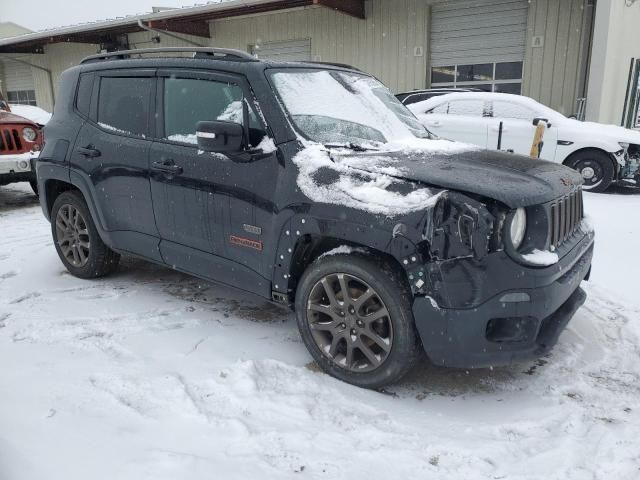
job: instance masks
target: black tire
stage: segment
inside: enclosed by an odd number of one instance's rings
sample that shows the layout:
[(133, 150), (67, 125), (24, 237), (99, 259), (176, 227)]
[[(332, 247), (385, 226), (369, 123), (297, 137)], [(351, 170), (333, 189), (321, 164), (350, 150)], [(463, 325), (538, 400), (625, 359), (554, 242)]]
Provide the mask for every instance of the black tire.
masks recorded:
[(29, 182), (32, 189), (36, 196), (39, 196), (38, 185), (36, 180), (32, 180)]
[[(51, 224), (53, 240), (60, 259), (70, 273), (78, 278), (89, 279), (96, 278), (108, 275), (116, 269), (121, 256), (107, 247), (100, 237), (94, 223), (86, 203), (80, 192), (76, 191), (66, 191), (56, 198), (51, 213)], [(61, 235), (61, 231), (72, 229), (62, 218), (70, 212), (78, 212), (75, 224), (80, 225), (74, 234), (76, 242), (86, 244), (85, 248), (75, 247), (76, 253), (69, 256), (69, 250), (73, 250), (70, 243), (69, 237)], [(80, 258), (81, 254), (83, 260), (74, 263), (74, 257)], [(83, 254), (78, 253), (81, 249)]]
[[(421, 355), (421, 346), (414, 322), (409, 288), (399, 272), (376, 257), (357, 254), (346, 255), (340, 254), (321, 258), (312, 264), (304, 273), (298, 285), (295, 302), (297, 323), (304, 343), (316, 362), (326, 373), (348, 383), (365, 388), (378, 388), (397, 382), (413, 367)], [(360, 316), (350, 307), (339, 307), (344, 311), (338, 312), (350, 322), (345, 330), (345, 322), (341, 334), (337, 334), (339, 317), (312, 309), (326, 306), (315, 303), (316, 289), (320, 288), (320, 292), (326, 292), (326, 284), (322, 282), (335, 276), (348, 281), (349, 298), (346, 303), (339, 287), (331, 287), (335, 293), (334, 300), (343, 299), (342, 304), (338, 301), (335, 305), (347, 305), (360, 297), (352, 298), (354, 291), (368, 287), (376, 295), (357, 307), (361, 312), (366, 313), (363, 308), (376, 310), (371, 317), (386, 308), (387, 315), (378, 320), (363, 322), (357, 318), (367, 319), (364, 315)], [(379, 364), (369, 362), (358, 345), (362, 345), (371, 354), (377, 348)], [(378, 328), (386, 329), (385, 351), (378, 347), (380, 343), (372, 341), (371, 332), (380, 340), (384, 335)], [(346, 350), (351, 348), (352, 368), (348, 368)], [(344, 362), (338, 360), (340, 353), (331, 354), (331, 349), (338, 353), (341, 347), (343, 351)], [(322, 347), (318, 340), (318, 335), (329, 344)], [(342, 337), (334, 348), (334, 338), (338, 336)], [(357, 362), (353, 362), (353, 357), (361, 357)], [(324, 316), (328, 323), (319, 321)], [(357, 332), (355, 323), (360, 323)], [(369, 363), (369, 367), (363, 367), (364, 363)], [(325, 303), (329, 299), (317, 301)], [(370, 344), (368, 349), (364, 343)]]
[(566, 163), (566, 165), (578, 171), (583, 177), (584, 183), (583, 190), (596, 193), (601, 193), (607, 190), (613, 182), (615, 177), (615, 168), (612, 159), (604, 152), (596, 150), (587, 150), (574, 154)]

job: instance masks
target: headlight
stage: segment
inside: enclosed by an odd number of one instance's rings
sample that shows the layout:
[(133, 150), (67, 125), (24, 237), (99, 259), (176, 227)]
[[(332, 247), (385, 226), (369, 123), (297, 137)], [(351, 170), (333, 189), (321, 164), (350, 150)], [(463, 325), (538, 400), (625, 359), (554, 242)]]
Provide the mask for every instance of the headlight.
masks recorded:
[(525, 236), (527, 224), (527, 217), (526, 212), (524, 208), (518, 208), (513, 216), (510, 226), (510, 230), (511, 242), (513, 246), (516, 250), (521, 246)]
[(37, 133), (36, 132), (33, 128), (29, 127), (25, 127), (22, 131), (23, 138), (27, 141), (31, 142), (35, 141), (37, 137)]

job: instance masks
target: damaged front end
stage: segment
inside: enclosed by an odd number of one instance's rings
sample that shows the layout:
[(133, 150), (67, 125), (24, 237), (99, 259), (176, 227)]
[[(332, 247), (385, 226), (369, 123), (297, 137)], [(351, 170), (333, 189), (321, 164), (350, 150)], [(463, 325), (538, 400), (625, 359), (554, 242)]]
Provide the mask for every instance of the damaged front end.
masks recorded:
[[(568, 322), (587, 297), (580, 288), (581, 281), (588, 277), (593, 253), (593, 234), (582, 219), (581, 190), (577, 188), (565, 196), (545, 204), (526, 207), (510, 208), (496, 201), (450, 191), (443, 192), (437, 204), (423, 215), (414, 238), (409, 238), (408, 223), (398, 223), (394, 230), (394, 240), (406, 253), (401, 259), (414, 296), (414, 316), (425, 350), (434, 363), (445, 366), (467, 368), (503, 365), (538, 357), (549, 351)], [(513, 224), (517, 211), (525, 211), (527, 216), (526, 234), (515, 246)], [(537, 262), (527, 252), (543, 250), (555, 259), (546, 263)]]
[(634, 144), (620, 144), (623, 148), (615, 154), (616, 159), (620, 165), (619, 176), (619, 180), (625, 183), (629, 183), (636, 186), (640, 186), (640, 145)]

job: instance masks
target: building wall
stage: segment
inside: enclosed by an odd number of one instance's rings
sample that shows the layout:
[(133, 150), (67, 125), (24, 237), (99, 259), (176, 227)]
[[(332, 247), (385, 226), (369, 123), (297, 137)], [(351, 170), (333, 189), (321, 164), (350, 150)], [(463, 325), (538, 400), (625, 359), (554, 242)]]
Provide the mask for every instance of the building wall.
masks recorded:
[[(585, 69), (588, 53), (583, 47), (585, 43), (585, 35), (589, 35), (590, 25), (590, 18), (586, 0), (530, 0), (530, 7), (528, 23), (528, 34), (523, 81), (523, 94), (531, 97), (567, 115), (576, 114), (576, 101), (581, 94), (578, 84), (581, 69)], [(534, 37), (543, 37), (543, 46), (533, 46)]]
[[(218, 20), (211, 24), (212, 45), (247, 50), (249, 45), (273, 41), (311, 38), (312, 56), (314, 60), (351, 64), (377, 77), (395, 91), (403, 91), (424, 86), (427, 68), (428, 48), (429, 2), (422, 0), (367, 0), (366, 5), (366, 19), (362, 20), (323, 7), (310, 7), (247, 17)], [(423, 56), (414, 56), (414, 47), (420, 47)]]
[[(366, 0), (366, 20), (349, 16), (324, 7), (307, 7), (278, 12), (217, 20), (210, 23), (211, 38), (182, 36), (198, 44), (249, 50), (249, 46), (267, 42), (311, 38), (312, 57), (316, 60), (351, 64), (376, 76), (396, 92), (428, 87), (430, 6), (439, 0)], [(585, 20), (585, 0), (530, 0), (528, 35), (523, 78), (523, 93), (567, 114), (574, 113), (578, 93), (576, 87), (579, 71), (584, 63), (582, 49), (584, 35), (588, 32)], [(54, 85), (63, 70), (78, 63), (83, 57), (97, 52), (97, 45), (67, 43), (45, 46), (45, 55), (31, 55), (31, 61), (52, 71)], [(164, 35), (160, 36), (160, 44), (151, 42), (154, 33), (143, 32), (129, 35), (129, 43), (132, 48), (145, 48), (157, 46), (186, 46), (190, 44)], [(48, 75), (42, 71), (33, 69), (38, 102), (41, 107), (50, 110), (52, 106)], [(532, 44), (534, 36), (544, 37), (544, 47), (534, 48)]]
[(622, 0), (598, 0), (597, 4), (594, 34), (594, 45), (591, 64), (589, 90), (587, 106), (587, 119), (595, 119), (605, 123), (620, 124), (623, 111), (630, 64), (632, 58), (640, 59), (640, 2), (636, 2), (629, 6)]

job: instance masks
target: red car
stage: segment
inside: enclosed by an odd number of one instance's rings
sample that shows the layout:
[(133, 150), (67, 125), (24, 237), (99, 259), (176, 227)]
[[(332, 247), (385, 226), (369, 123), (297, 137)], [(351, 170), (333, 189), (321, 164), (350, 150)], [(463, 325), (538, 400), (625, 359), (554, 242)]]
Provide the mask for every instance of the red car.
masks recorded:
[(42, 127), (32, 121), (11, 112), (9, 105), (0, 92), (0, 186), (16, 182), (29, 182), (37, 194), (37, 186), (35, 170), (35, 163), (43, 144)]

